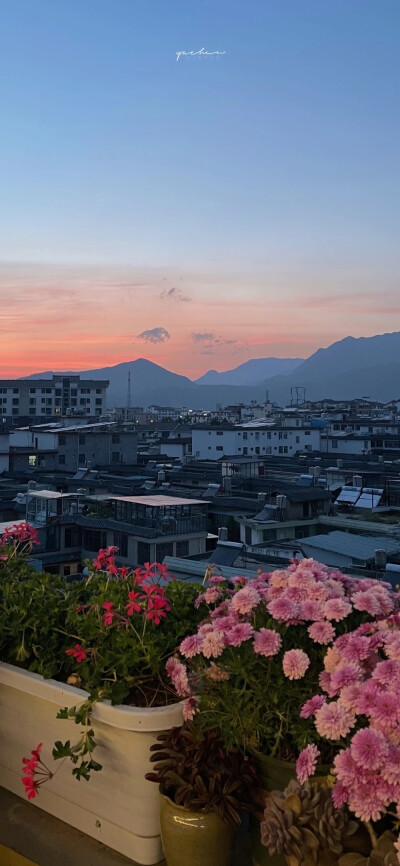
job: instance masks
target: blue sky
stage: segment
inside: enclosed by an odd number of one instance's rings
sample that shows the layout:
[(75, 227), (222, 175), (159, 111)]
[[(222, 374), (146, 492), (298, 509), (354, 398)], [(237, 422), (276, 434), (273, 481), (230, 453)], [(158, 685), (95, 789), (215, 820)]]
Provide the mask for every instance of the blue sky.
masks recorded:
[[(276, 294), (300, 310), (303, 297), (386, 293), (390, 311), (398, 288), (399, 254), (400, 149), (399, 145), (400, 7), (398, 0), (229, 0), (141, 0), (3, 0), (0, 12), (0, 189), (0, 252), (5, 290), (10, 288), (10, 272), (25, 263), (66, 269), (77, 266), (130, 267), (133, 281), (136, 270), (165, 268), (169, 279), (181, 279), (201, 302), (214, 297), (216, 278), (227, 306), (232, 298), (238, 303), (228, 325), (233, 329), (241, 300), (276, 302)], [(346, 334), (317, 325), (309, 346)], [(175, 58), (177, 50), (195, 50), (226, 51), (226, 55)], [(166, 326), (163, 320), (153, 322), (154, 297), (149, 293), (149, 314), (142, 325)], [(386, 330), (394, 329), (393, 313), (388, 314)], [(188, 304), (182, 326), (190, 329)]]

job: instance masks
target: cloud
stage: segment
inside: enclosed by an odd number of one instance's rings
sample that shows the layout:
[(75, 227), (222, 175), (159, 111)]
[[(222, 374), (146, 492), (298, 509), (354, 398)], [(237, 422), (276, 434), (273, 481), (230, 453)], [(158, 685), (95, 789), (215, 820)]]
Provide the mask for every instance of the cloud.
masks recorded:
[(154, 327), (156, 328), (145, 330), (138, 335), (137, 334), (137, 339), (153, 343), (164, 343), (165, 341), (170, 339), (170, 334), (165, 328), (161, 327)]
[(173, 287), (169, 289), (164, 289), (161, 293), (159, 297), (162, 299), (175, 300), (181, 302), (187, 302), (191, 300), (190, 298), (184, 295), (181, 289), (176, 287)]
[(208, 342), (214, 342), (216, 339), (214, 334), (210, 332), (201, 333), (197, 332), (192, 334), (192, 340), (197, 343)]

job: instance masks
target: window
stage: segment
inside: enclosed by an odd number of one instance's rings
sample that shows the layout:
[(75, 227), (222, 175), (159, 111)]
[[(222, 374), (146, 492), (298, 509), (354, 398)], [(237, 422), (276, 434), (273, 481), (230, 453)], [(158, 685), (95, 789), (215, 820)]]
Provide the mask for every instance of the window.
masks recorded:
[(84, 453), (80, 453), (78, 457), (78, 460), (79, 464), (83, 465), (86, 461), (86, 457)]
[(116, 531), (114, 534), (114, 545), (119, 548), (118, 554), (123, 557), (128, 557), (128, 534)]
[(248, 449), (247, 447), (243, 447), (243, 455), (247, 455), (248, 453)]
[(102, 406), (102, 399), (100, 398), (96, 398), (96, 402), (95, 400), (96, 406)]
[(255, 452), (256, 454), (260, 454), (260, 447), (258, 446), (255, 447)]
[(13, 388), (13, 394), (17, 394), (19, 393), (19, 389), (17, 388)]
[(223, 451), (223, 446), (216, 446), (216, 450), (219, 451)]
[(250, 545), (252, 542), (252, 537), (251, 528), (250, 526), (246, 526), (245, 529), (245, 543), (246, 545)]
[(37, 456), (35, 455), (30, 455), (28, 459), (29, 466), (32, 467), (36, 467), (37, 461)]
[(111, 456), (111, 460), (113, 463), (120, 462), (120, 452), (116, 451), (114, 451)]
[(62, 395), (62, 390), (57, 388), (55, 390), (55, 396), (57, 397), (61, 397)]
[(36, 393), (36, 388), (30, 388), (29, 391), (29, 393), (34, 394)]
[(96, 394), (101, 394), (101, 388), (96, 388)]
[(64, 446), (66, 443), (66, 436), (63, 434), (59, 434), (58, 438), (58, 442), (59, 446)]
[(143, 542), (138, 542), (137, 547), (137, 563), (142, 566), (146, 562), (151, 561), (150, 548), (150, 544)]
[(305, 431), (305, 435), (308, 436), (312, 435), (311, 434), (310, 431)]
[(79, 547), (81, 543), (81, 530), (77, 527), (65, 528), (65, 539), (64, 543), (66, 548)]
[(298, 436), (296, 436), (296, 444), (299, 444), (300, 442), (300, 437)]
[(243, 439), (246, 440), (247, 440), (248, 436), (247, 432), (245, 433), (243, 433)]
[(28, 411), (28, 414), (31, 415), (36, 415), (36, 409), (34, 407), (30, 407)]
[(216, 435), (219, 436), (223, 436), (223, 431), (217, 431)]
[(13, 408), (12, 411), (12, 415), (19, 415), (19, 409), (17, 408)]
[(190, 541), (187, 540), (183, 541), (177, 541), (176, 544), (176, 551), (175, 556), (178, 557), (184, 557), (189, 555), (189, 542)]
[(118, 434), (113, 433), (112, 436), (112, 443), (115, 444), (119, 444), (120, 442), (120, 435)]
[(83, 535), (83, 547), (88, 551), (93, 552), (97, 552), (101, 549), (106, 548), (107, 544), (107, 536), (106, 532), (102, 531), (92, 530), (84, 530)]
[(81, 406), (86, 405), (86, 398), (80, 398), (80, 404)]
[(335, 439), (333, 439), (332, 442), (332, 448), (338, 448), (338, 441)]
[(58, 457), (58, 463), (61, 465), (65, 465), (66, 460), (65, 455), (61, 455), (61, 453)]
[(36, 398), (30, 398), (29, 400), (29, 404), (32, 405), (36, 405)]
[(18, 398), (13, 398), (12, 401), (12, 405), (14, 406), (19, 404), (19, 398), (17, 397)]

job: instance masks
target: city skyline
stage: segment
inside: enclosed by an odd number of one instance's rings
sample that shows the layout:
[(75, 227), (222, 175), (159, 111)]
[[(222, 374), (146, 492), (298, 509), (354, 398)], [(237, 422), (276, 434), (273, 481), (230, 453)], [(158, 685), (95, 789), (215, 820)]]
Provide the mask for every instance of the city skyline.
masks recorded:
[(172, 370), (195, 378), (210, 368), (229, 369), (254, 356), (303, 357), (346, 336), (367, 336), (400, 329), (398, 234), (400, 229), (399, 83), (399, 5), (390, 0), (344, 0), (322, 6), (319, 0), (251, 2), (205, 0), (195, 6), (179, 0), (165, 4), (102, 0), (56, 4), (46, 0), (4, 0), (0, 41), (2, 132), (0, 139), (0, 338), (0, 376), (20, 376), (44, 370), (92, 369), (143, 356)]

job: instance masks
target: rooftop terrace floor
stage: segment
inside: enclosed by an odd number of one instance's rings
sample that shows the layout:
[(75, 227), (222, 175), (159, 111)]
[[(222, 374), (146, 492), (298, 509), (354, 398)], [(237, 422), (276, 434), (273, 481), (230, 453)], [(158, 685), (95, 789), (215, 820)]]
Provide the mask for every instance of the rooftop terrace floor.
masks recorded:
[[(137, 866), (135, 862), (113, 851), (97, 841), (40, 810), (28, 802), (0, 787), (0, 866), (67, 866)], [(239, 832), (233, 854), (232, 866), (250, 866), (251, 860), (247, 834)], [(167, 866), (166, 861), (162, 861), (158, 866)]]

